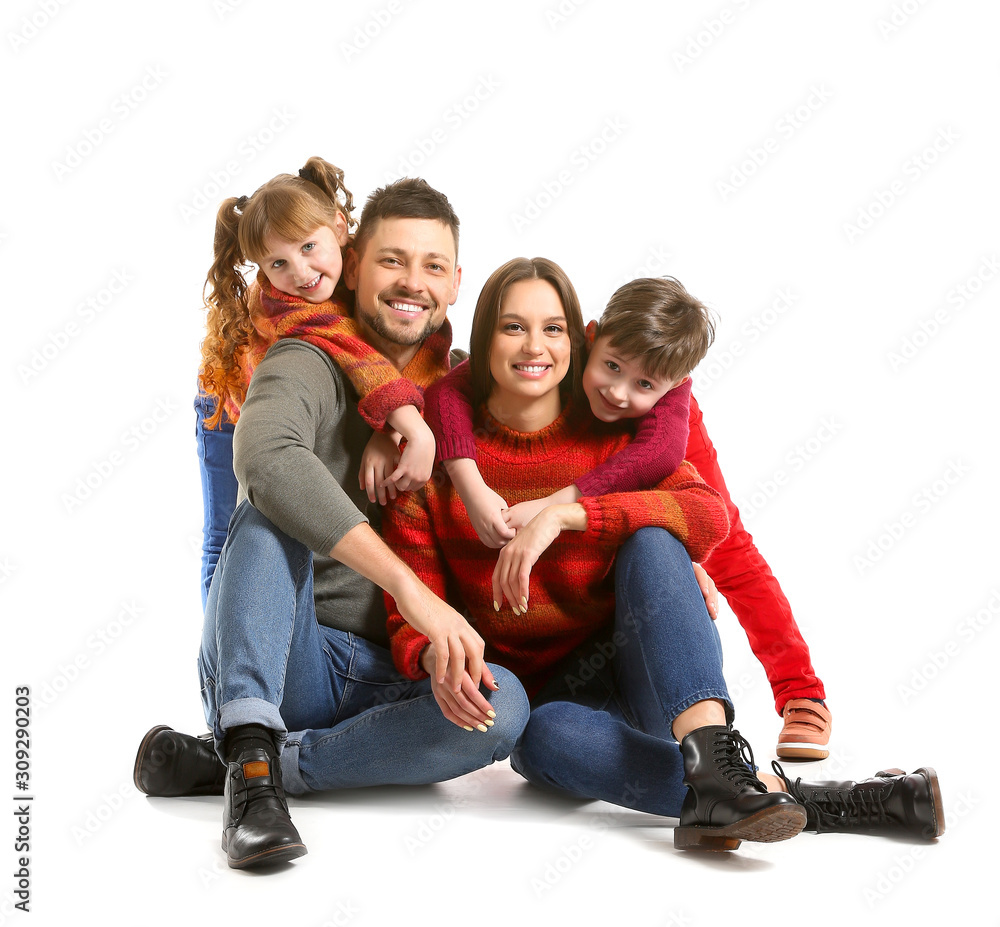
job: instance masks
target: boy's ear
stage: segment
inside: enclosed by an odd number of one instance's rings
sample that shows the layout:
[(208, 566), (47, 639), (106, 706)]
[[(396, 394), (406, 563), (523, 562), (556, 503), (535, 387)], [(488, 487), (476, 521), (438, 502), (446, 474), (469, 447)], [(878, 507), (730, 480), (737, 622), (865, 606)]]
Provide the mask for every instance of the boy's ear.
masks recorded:
[(592, 349), (596, 337), (597, 325), (597, 320), (592, 320), (587, 325), (585, 331), (585, 345), (588, 352)]

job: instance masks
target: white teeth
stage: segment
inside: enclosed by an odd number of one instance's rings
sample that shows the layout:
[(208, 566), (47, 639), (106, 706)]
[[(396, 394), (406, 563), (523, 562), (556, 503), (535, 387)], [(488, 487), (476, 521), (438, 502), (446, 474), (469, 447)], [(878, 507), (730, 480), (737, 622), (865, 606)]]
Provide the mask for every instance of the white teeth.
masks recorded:
[(394, 302), (389, 302), (389, 306), (395, 310), (414, 314), (423, 311), (423, 307), (421, 306), (408, 303)]
[(317, 285), (322, 275), (318, 275), (318, 276), (309, 282), (302, 285), (302, 288), (309, 289), (313, 288)]
[(521, 370), (532, 373), (538, 373), (548, 369), (546, 365), (537, 366), (521, 365), (515, 365), (515, 368)]

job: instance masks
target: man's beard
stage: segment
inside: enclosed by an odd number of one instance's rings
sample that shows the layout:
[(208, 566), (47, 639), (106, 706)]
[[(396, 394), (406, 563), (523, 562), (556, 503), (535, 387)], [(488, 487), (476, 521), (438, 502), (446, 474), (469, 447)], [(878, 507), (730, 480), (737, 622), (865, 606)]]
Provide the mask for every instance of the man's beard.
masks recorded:
[(440, 329), (444, 322), (444, 317), (435, 325), (435, 313), (433, 308), (422, 310), (428, 314), (423, 328), (412, 327), (402, 324), (395, 328), (382, 313), (382, 306), (393, 299), (408, 299), (406, 296), (390, 296), (384, 299), (378, 299), (376, 313), (369, 314), (356, 307), (355, 319), (368, 326), (374, 333), (387, 342), (401, 346), (410, 346), (420, 343)]

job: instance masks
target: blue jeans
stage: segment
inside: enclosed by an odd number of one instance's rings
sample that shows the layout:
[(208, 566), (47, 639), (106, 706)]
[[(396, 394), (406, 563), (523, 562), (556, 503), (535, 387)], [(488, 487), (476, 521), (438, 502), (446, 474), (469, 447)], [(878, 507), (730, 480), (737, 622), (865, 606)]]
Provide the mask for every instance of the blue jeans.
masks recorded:
[(200, 468), (204, 511), (203, 546), (201, 572), (203, 609), (207, 603), (207, 597), (213, 574), (226, 538), (229, 521), (236, 506), (238, 490), (238, 482), (233, 471), (233, 424), (225, 421), (217, 429), (206, 429), (204, 420), (214, 414), (216, 406), (215, 399), (199, 391), (194, 403), (196, 414), (196, 436)]
[(728, 721), (732, 719), (731, 703), (723, 676), (721, 643), (697, 583), (689, 556), (680, 542), (662, 528), (642, 528), (619, 551), (616, 566), (616, 612), (614, 628), (588, 642), (567, 658), (532, 702), (531, 718), (511, 759), (512, 767), (536, 786), (587, 799), (598, 799), (659, 815), (678, 816), (685, 793), (682, 756), (671, 729), (675, 716), (698, 701), (715, 698), (725, 702)]
[(314, 611), (312, 553), (302, 544), (281, 532), (245, 500), (235, 511), (208, 596), (202, 644), (198, 662), (205, 714), (219, 751), (226, 729), (251, 722), (276, 730), (282, 743), (281, 764), (284, 788), (290, 793), (384, 784), (422, 784), (454, 778), (509, 756), (528, 719), (528, 700), (517, 678), (503, 668), (490, 665), (501, 690), (486, 694), (498, 717), (487, 733), (468, 732), (444, 719), (427, 679), (414, 682), (399, 676), (387, 650), (358, 636), (319, 625)]

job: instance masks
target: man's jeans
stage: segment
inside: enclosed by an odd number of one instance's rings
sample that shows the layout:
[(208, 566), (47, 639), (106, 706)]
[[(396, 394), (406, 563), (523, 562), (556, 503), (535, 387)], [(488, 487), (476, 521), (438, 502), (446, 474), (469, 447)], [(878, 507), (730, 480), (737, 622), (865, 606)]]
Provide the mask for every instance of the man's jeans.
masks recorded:
[(225, 730), (251, 722), (276, 730), (282, 743), (281, 764), (284, 788), (290, 793), (386, 784), (422, 784), (454, 778), (509, 756), (528, 719), (528, 701), (517, 678), (501, 667), (490, 666), (501, 689), (487, 694), (497, 718), (487, 733), (469, 732), (445, 719), (432, 694), (429, 680), (409, 681), (397, 674), (387, 650), (353, 634), (318, 625), (313, 596), (312, 554), (304, 545), (281, 532), (245, 500), (235, 510), (208, 596), (202, 645), (198, 661), (205, 715), (220, 750)]
[(226, 538), (228, 525), (236, 505), (238, 490), (238, 482), (233, 470), (233, 442), (234, 424), (224, 421), (215, 429), (206, 429), (205, 420), (215, 413), (216, 400), (199, 390), (194, 403), (196, 414), (196, 437), (202, 486), (204, 517), (201, 577), (202, 587), (202, 603), (205, 608), (212, 578), (221, 550)]
[(691, 561), (682, 544), (661, 528), (644, 528), (622, 546), (616, 564), (616, 618), (614, 628), (588, 642), (567, 658), (532, 703), (532, 714), (521, 741), (511, 757), (511, 766), (536, 786), (588, 799), (598, 799), (659, 815), (678, 816), (685, 793), (682, 756), (670, 729), (675, 716), (696, 702), (714, 698), (725, 702), (728, 721), (732, 719), (731, 703), (722, 673), (721, 643), (693, 573)]

